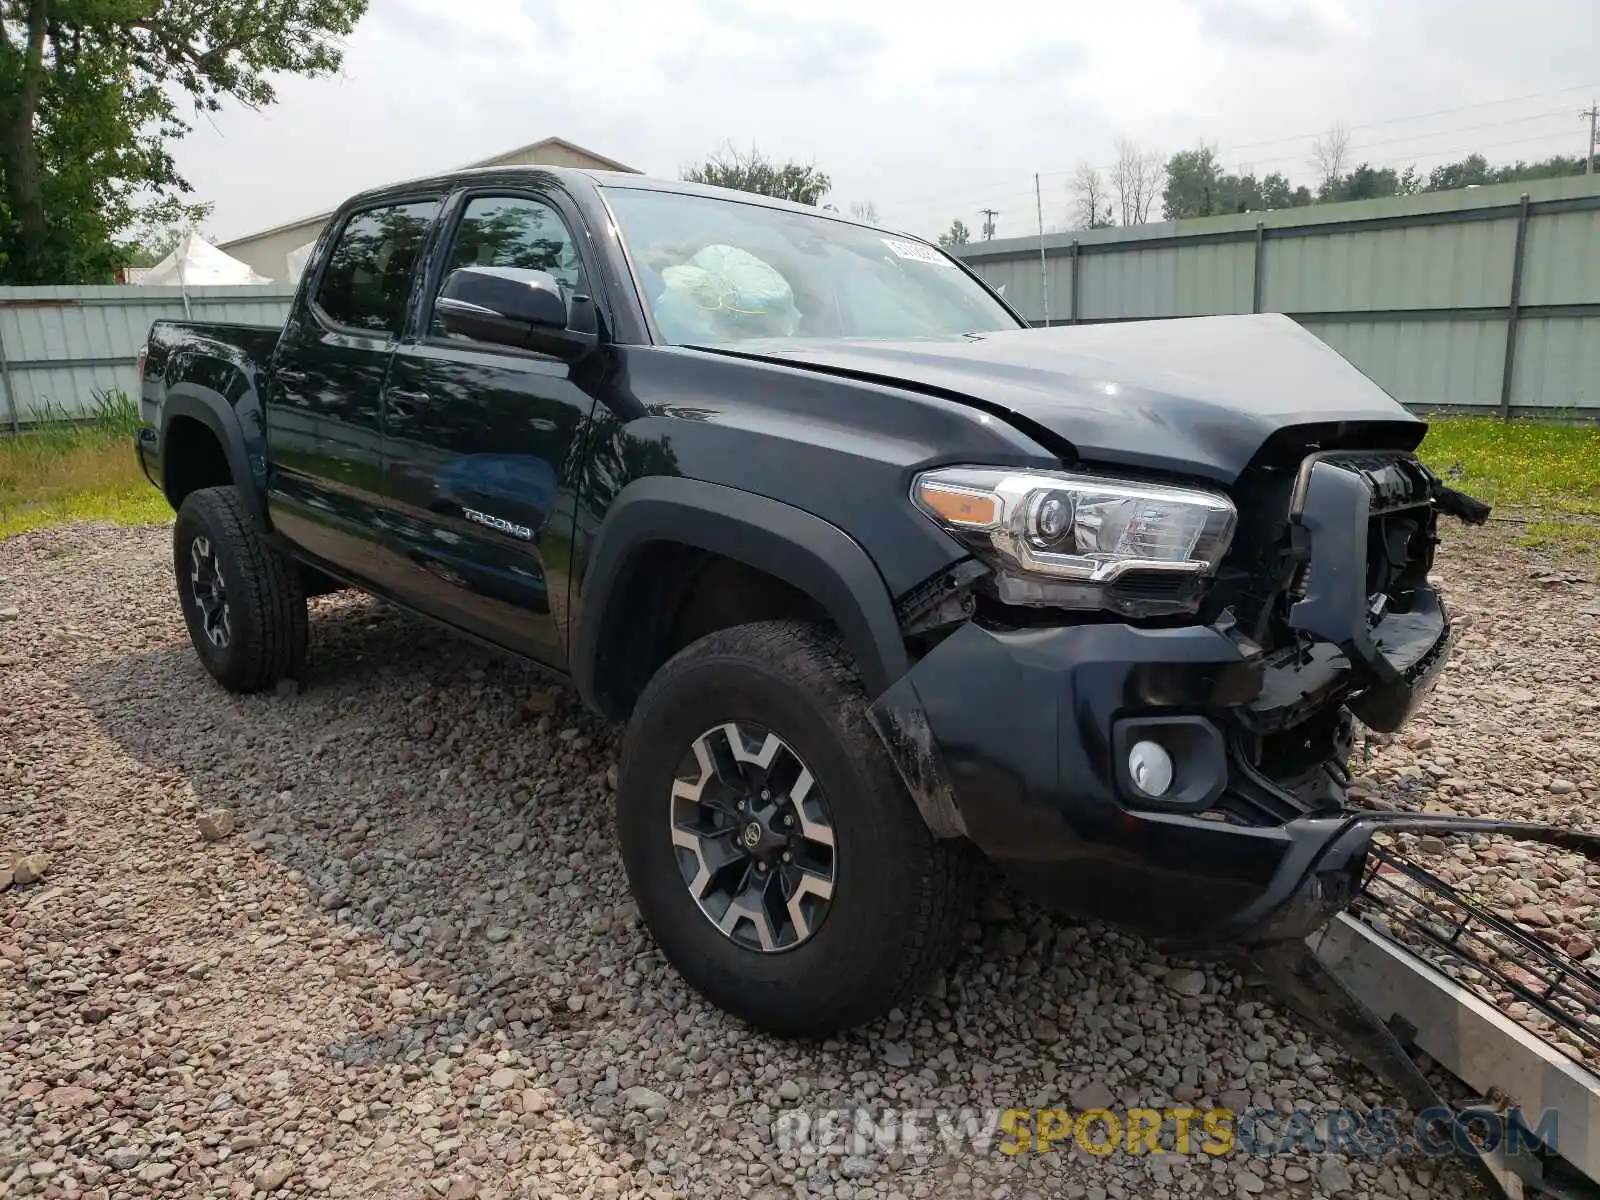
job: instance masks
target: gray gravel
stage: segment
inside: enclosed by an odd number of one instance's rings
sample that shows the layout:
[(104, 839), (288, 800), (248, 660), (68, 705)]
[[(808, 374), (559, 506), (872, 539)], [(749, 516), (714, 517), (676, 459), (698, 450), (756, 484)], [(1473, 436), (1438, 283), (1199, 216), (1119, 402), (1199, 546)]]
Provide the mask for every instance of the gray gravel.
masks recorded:
[[(1048, 1155), (784, 1153), (774, 1131), (785, 1109), (1197, 1105), (1327, 1106), (1389, 1100), (1333, 1046), (1283, 1017), (1228, 969), (1169, 958), (1108, 929), (1065, 925), (998, 894), (986, 900), (957, 963), (915, 1007), (840, 1040), (800, 1047), (755, 1034), (699, 1001), (658, 958), (628, 898), (610, 822), (614, 735), (535, 675), (359, 596), (315, 601), (312, 662), (299, 684), (262, 697), (229, 697), (205, 676), (185, 638), (170, 585), (169, 531), (81, 525), (0, 542), (0, 605), (19, 609), (0, 635), (0, 852), (48, 857), (41, 880), (0, 893), (0, 1196), (578, 1196), (935, 1197), (1420, 1196), (1458, 1194), (1460, 1177), (1421, 1161), (1091, 1156), (1061, 1146)], [(1426, 752), (1381, 746), (1370, 769), (1374, 795), (1447, 792), (1424, 758), (1450, 771), (1449, 802), (1586, 820), (1597, 797), (1596, 742), (1565, 720), (1594, 689), (1596, 619), (1577, 614), (1593, 583), (1537, 584), (1527, 554), (1480, 536), (1443, 567), (1479, 621), (1440, 692), (1450, 717)], [(1478, 694), (1482, 680), (1532, 693), (1526, 702)], [(1489, 588), (1508, 561), (1516, 565), (1507, 594)]]
[[(1463, 532), (1450, 529), (1450, 551), (1443, 566), (1459, 629), (1456, 655), (1426, 708), (1397, 738), (1371, 735), (1356, 757), (1357, 795), (1373, 805), (1536, 821), (1593, 832), (1600, 831), (1600, 594), (1594, 560), (1556, 560), (1514, 549), (1504, 528)], [(1399, 847), (1477, 903), (1595, 970), (1600, 970), (1600, 864), (1556, 848), (1492, 837), (1451, 838), (1399, 837)], [(1543, 1020), (1508, 993), (1500, 992), (1505, 1010), (1591, 1067), (1600, 1067), (1600, 1053)], [(1592, 1004), (1588, 1024), (1600, 1034), (1600, 996), (1576, 986)], [(1542, 991), (1542, 982), (1521, 974), (1522, 983)], [(1507, 960), (1516, 962), (1516, 949), (1505, 941)]]

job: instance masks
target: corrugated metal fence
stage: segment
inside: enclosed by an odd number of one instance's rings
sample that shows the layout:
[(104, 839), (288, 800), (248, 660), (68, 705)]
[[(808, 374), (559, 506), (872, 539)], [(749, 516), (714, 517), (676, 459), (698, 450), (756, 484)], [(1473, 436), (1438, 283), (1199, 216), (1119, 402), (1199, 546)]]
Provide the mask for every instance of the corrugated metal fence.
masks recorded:
[(1416, 409), (1600, 417), (1600, 178), (1579, 177), (1291, 210), (1054, 235), (1043, 238), (1051, 310), (1046, 314), (1039, 238), (1004, 239), (957, 248), (957, 253), (1033, 322), (1058, 324), (1257, 312), (1286, 312), (1330, 344), (1403, 402)]
[(48, 412), (75, 417), (91, 413), (96, 392), (119, 389), (136, 398), (135, 360), (153, 321), (164, 318), (202, 321), (278, 324), (286, 318), (294, 286), (268, 283), (260, 286), (195, 288), (114, 286), (0, 288), (0, 421), (13, 430)]
[[(996, 240), (956, 250), (1031, 320), (1067, 323), (1275, 311), (1293, 316), (1413, 408), (1600, 417), (1600, 178), (1576, 178), (1044, 237), (1051, 307), (1045, 312), (1038, 238)], [(287, 313), (293, 287), (273, 285), (188, 290), (138, 287), (0, 288), (0, 421), (23, 424), (46, 409), (78, 416), (91, 411), (96, 391), (118, 388), (135, 395), (134, 359), (153, 319), (191, 317), (196, 320), (279, 324)]]

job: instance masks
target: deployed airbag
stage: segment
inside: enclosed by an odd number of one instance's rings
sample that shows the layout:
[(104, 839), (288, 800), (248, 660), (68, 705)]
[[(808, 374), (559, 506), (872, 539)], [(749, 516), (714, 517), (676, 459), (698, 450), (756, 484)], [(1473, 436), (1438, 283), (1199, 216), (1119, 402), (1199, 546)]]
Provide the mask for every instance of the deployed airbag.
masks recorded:
[(759, 337), (792, 337), (802, 318), (794, 303), (793, 291), (785, 277), (765, 261), (739, 248), (722, 243), (703, 247), (685, 262), (660, 271), (665, 287), (655, 306), (655, 316), (667, 339), (674, 342), (713, 341)]

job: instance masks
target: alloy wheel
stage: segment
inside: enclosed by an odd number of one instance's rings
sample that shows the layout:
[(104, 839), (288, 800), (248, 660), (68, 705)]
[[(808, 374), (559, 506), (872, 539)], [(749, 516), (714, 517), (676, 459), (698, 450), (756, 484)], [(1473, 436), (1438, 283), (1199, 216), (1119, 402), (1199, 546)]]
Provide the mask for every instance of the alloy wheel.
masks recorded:
[(226, 648), (231, 640), (231, 617), (225, 583), (215, 551), (208, 537), (199, 534), (192, 542), (190, 549), (191, 572), (190, 577), (192, 595), (201, 619), (203, 631), (212, 645), (220, 649)]
[(799, 754), (776, 734), (750, 722), (728, 722), (708, 729), (694, 740), (681, 763), (671, 790), (670, 834), (683, 880), (703, 914), (727, 937), (744, 948), (769, 953), (794, 949), (814, 935), (826, 916), (834, 894), (836, 863), (834, 831), (825, 796)]

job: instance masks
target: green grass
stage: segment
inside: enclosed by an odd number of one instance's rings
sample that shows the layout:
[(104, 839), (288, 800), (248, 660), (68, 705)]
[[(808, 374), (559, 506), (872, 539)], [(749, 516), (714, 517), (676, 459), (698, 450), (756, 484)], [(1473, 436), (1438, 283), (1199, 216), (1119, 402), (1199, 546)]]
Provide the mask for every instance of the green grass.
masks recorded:
[(1430, 418), (1430, 428), (1419, 452), (1424, 461), (1454, 487), (1502, 508), (1542, 509), (1552, 514), (1600, 516), (1600, 427), (1593, 425), (1563, 425), (1473, 417)]
[(29, 433), (0, 440), (0, 540), (27, 530), (79, 520), (105, 520), (128, 525), (159, 523), (172, 517), (165, 499), (144, 477), (137, 464), (132, 437), (140, 422), (136, 403), (120, 391), (96, 394), (88, 420), (69, 421), (59, 409), (35, 413)]
[(1558, 550), (1580, 555), (1600, 555), (1600, 523), (1592, 523), (1579, 520), (1531, 522), (1517, 538), (1518, 544), (1530, 549), (1545, 550)]
[(1590, 424), (1563, 425), (1476, 417), (1430, 418), (1430, 428), (1419, 452), (1428, 465), (1456, 488), (1494, 504), (1500, 514), (1532, 518), (1514, 540), (1525, 548), (1586, 556), (1600, 555), (1600, 427)]

